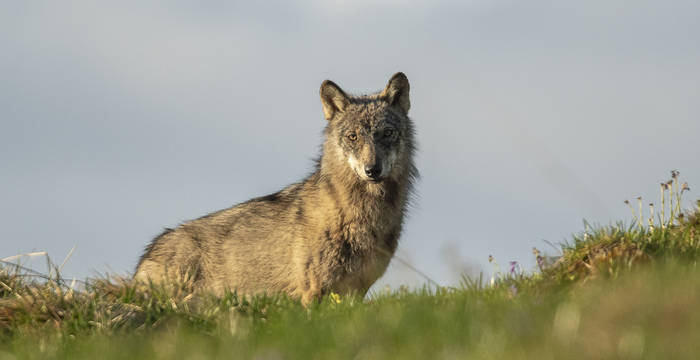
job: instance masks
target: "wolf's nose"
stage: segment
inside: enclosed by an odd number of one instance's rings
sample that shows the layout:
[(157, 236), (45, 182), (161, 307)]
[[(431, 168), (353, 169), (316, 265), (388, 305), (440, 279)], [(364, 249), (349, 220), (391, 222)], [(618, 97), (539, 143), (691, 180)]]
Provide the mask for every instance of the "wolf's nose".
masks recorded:
[(374, 179), (378, 177), (381, 173), (381, 166), (377, 164), (378, 165), (370, 166), (365, 166), (365, 172), (367, 176)]

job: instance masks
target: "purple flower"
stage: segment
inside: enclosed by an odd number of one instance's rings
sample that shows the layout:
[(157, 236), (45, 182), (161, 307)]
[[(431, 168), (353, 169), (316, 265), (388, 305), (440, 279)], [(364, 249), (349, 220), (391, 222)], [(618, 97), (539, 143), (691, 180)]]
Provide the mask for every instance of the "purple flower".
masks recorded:
[(516, 272), (517, 261), (511, 261), (509, 262), (510, 266), (510, 274), (515, 276)]

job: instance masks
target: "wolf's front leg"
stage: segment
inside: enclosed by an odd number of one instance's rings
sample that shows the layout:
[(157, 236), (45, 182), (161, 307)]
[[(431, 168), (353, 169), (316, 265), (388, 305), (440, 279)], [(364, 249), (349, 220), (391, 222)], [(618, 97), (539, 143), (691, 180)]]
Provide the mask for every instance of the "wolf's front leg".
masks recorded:
[(297, 278), (297, 285), (295, 290), (291, 295), (300, 298), (302, 305), (306, 307), (314, 301), (319, 302), (323, 295), (323, 291), (322, 282), (320, 276), (314, 271), (315, 267), (313, 266), (304, 266), (302, 271), (299, 272)]
[(304, 307), (308, 307), (311, 303), (315, 302), (319, 303), (322, 297), (322, 292), (318, 291), (314, 292), (315, 291), (308, 291), (303, 294), (302, 293), (301, 302)]

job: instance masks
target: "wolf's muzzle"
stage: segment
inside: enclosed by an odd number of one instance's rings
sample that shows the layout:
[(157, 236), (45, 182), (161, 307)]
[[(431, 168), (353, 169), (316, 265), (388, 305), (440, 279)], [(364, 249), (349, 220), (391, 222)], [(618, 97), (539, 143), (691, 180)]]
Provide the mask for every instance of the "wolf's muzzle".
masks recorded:
[(382, 172), (382, 167), (380, 162), (377, 162), (375, 165), (371, 166), (365, 166), (364, 171), (365, 169), (365, 173), (370, 179), (374, 180), (378, 180)]

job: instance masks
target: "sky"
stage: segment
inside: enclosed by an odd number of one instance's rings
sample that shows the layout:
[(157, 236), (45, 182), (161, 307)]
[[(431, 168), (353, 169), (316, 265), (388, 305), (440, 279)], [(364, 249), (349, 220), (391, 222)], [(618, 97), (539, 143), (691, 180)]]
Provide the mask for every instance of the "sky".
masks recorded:
[[(416, 161), (422, 177), (396, 255), (442, 285), (457, 285), (462, 274), (492, 273), (498, 269), (487, 258), (492, 254), (502, 271), (514, 260), (526, 271), (534, 270), (533, 246), (555, 256), (557, 245), (584, 229), (583, 220), (603, 225), (632, 219), (624, 200), (643, 196), (645, 203), (659, 201), (659, 185), (676, 168), (691, 187), (683, 205), (690, 208), (700, 185), (700, 22), (698, 1), (483, 1), (288, 1), (246, 2), (242, 1), (7, 2), (0, 6), (0, 258), (44, 250), (58, 263), (76, 246), (62, 271), (65, 278), (132, 273), (144, 246), (162, 229), (279, 189), (308, 175), (318, 154), (325, 122), (317, 90), (324, 79), (331, 79), (352, 94), (380, 91), (394, 72), (403, 71), (411, 83), (411, 113), (419, 146)], [(399, 261), (394, 261), (375, 287), (424, 284), (426, 280)], [(25, 261), (43, 271), (45, 265)]]

